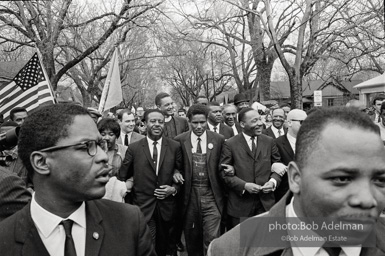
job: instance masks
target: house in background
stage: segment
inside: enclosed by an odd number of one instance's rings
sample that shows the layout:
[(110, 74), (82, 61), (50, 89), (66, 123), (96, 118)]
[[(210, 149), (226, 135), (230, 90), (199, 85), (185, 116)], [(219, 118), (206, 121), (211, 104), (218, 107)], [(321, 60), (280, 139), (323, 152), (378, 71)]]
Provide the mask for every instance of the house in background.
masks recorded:
[[(342, 81), (331, 81), (329, 82), (321, 80), (317, 80), (313, 81), (304, 81), (302, 85), (303, 97), (303, 108), (308, 109), (313, 107), (313, 95), (315, 90), (322, 90), (322, 106), (338, 106), (345, 105), (349, 100), (354, 98), (358, 99), (359, 92), (354, 86), (362, 82), (362, 80)], [(279, 105), (286, 103), (290, 103), (291, 100), (290, 95), (290, 87), (288, 81), (282, 81), (278, 82), (271, 82), (270, 92), (271, 100), (277, 100)]]

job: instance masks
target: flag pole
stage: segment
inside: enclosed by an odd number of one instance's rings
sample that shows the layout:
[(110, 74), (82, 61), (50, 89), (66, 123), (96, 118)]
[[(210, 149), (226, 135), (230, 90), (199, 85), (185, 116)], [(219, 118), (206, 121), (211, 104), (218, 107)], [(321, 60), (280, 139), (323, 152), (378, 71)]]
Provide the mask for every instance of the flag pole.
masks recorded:
[(55, 92), (54, 91), (51, 83), (45, 68), (43, 63), (42, 60), (43, 59), (42, 55), (40, 51), (36, 45), (36, 43), (34, 43), (36, 50), (36, 51), (38, 55), (39, 62), (43, 72), (43, 74), (47, 82), (50, 89), (51, 96), (53, 97), (55, 105), (56, 104), (58, 103)]

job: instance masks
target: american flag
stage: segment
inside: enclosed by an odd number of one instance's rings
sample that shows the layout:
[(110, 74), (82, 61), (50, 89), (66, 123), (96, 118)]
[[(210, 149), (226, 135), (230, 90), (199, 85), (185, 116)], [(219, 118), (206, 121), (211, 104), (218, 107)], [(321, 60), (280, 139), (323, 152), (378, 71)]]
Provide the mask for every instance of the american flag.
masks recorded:
[(30, 111), (43, 104), (55, 103), (55, 102), (48, 78), (45, 77), (37, 52), (32, 57), (13, 79), (11, 83), (0, 86), (0, 113), (4, 114), (4, 119), (8, 118), (11, 110), (16, 107), (23, 107)]

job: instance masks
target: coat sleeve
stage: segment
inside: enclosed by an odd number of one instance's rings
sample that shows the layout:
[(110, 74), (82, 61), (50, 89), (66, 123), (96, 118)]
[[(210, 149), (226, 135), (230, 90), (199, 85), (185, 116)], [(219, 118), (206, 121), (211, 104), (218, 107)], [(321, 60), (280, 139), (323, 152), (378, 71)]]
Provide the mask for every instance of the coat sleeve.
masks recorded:
[(133, 153), (134, 151), (131, 146), (128, 146), (123, 162), (118, 172), (118, 179), (125, 182), (125, 181), (133, 176), (133, 170), (132, 166), (134, 159), (134, 155)]
[(16, 175), (5, 170), (0, 169), (0, 172), (3, 172), (0, 179), (0, 188), (1, 186), (0, 195), (0, 221), (12, 215), (23, 208), (29, 202), (31, 198), (31, 194), (26, 188), (26, 186), (22, 179)]
[[(237, 171), (234, 167), (234, 172), (235, 172), (234, 176), (226, 176), (224, 172), (222, 166), (219, 166), (220, 170), (220, 176), (221, 178), (224, 182), (227, 187), (235, 191), (237, 194), (242, 195), (244, 191), (244, 189), (246, 182), (238, 177), (236, 175)], [(224, 142), (222, 150), (221, 159), (220, 163), (223, 164), (227, 164), (233, 166), (233, 158), (231, 149), (227, 142)]]
[[(271, 164), (276, 163), (281, 163), (281, 159), (278, 148), (276, 145), (275, 141), (273, 140), (271, 144)], [(280, 185), (282, 178), (281, 176), (274, 172), (271, 172), (271, 173), (270, 177), (275, 179), (277, 182), (276, 187), (278, 187)]]

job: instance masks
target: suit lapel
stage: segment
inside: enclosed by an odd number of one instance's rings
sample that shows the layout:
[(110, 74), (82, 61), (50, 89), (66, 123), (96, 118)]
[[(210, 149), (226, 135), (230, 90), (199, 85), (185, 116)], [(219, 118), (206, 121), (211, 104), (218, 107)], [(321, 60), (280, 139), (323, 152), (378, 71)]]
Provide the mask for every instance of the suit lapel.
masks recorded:
[(294, 152), (290, 144), (290, 143), (287, 138), (287, 135), (286, 135), (284, 140), (283, 141), (284, 147), (287, 152), (288, 153), (290, 157), (294, 158)]
[(265, 143), (263, 143), (263, 137), (261, 136), (257, 136), (257, 146), (256, 150), (255, 159), (258, 159), (259, 154), (260, 154), (263, 147)]
[(17, 221), (15, 229), (15, 241), (24, 244), (22, 248), (22, 255), (25, 256), (29, 255), (50, 256), (42, 241), (34, 224), (30, 214), (30, 203), (20, 211), (20, 215)]
[(166, 138), (164, 136), (162, 140), (161, 150), (159, 162), (159, 171), (160, 171), (163, 161), (165, 157), (166, 152), (168, 148), (168, 142)]
[(147, 138), (144, 138), (142, 141), (142, 146), (144, 153), (145, 154), (147, 159), (150, 163), (154, 170), (155, 172), (156, 168), (153, 161), (152, 156), (151, 156), (148, 144)]
[(99, 255), (100, 248), (103, 241), (104, 235), (104, 230), (101, 224), (103, 219), (98, 209), (93, 201), (87, 201), (86, 204), (86, 243), (85, 256)]
[(189, 136), (186, 136), (183, 144), (185, 148), (188, 158), (188, 160), (191, 167), (192, 165), (192, 149), (191, 136), (191, 132), (187, 135)]
[(241, 132), (240, 138), (241, 142), (240, 144), (245, 151), (246, 151), (248, 155), (254, 159), (255, 159), (251, 151), (245, 138)]
[(215, 147), (213, 135), (208, 132), (206, 132), (207, 136), (206, 154), (206, 165), (209, 166), (209, 161), (211, 154), (212, 151), (208, 146), (210, 143)]

